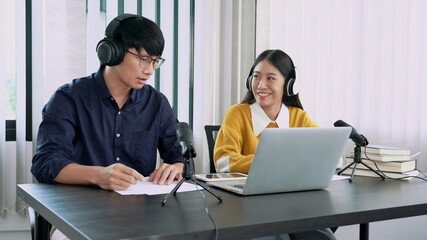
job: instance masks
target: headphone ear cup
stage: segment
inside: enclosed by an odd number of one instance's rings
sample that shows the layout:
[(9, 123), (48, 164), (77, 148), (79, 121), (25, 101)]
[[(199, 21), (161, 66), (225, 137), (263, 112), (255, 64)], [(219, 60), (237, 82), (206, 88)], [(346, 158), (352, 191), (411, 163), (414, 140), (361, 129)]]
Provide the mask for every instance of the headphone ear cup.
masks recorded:
[(296, 89), (295, 84), (295, 80), (296, 79), (292, 78), (288, 80), (285, 85), (285, 89), (286, 95), (290, 97), (291, 96), (293, 96), (297, 94), (298, 93), (298, 89)]
[(250, 91), (252, 92), (252, 80), (253, 76), (251, 75), (249, 75), (246, 81), (246, 88)]
[(118, 65), (122, 61), (124, 56), (124, 52), (122, 47), (121, 45), (116, 43), (113, 39), (106, 37), (98, 43), (97, 48), (97, 54), (100, 61), (102, 65), (113, 66)]

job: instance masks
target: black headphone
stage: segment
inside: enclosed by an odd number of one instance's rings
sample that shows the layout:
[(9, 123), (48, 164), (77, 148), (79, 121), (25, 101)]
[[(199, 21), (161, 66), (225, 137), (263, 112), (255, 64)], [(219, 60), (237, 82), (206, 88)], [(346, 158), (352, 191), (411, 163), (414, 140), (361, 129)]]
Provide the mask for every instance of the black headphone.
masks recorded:
[[(297, 94), (298, 94), (298, 90), (294, 88), (295, 82), (295, 78), (290, 78), (290, 79), (285, 81), (284, 89), (285, 95), (289, 97), (294, 96)], [(252, 92), (252, 87), (253, 71), (254, 69), (252, 68), (248, 77), (246, 81), (246, 88), (250, 91)]]
[(121, 63), (124, 57), (124, 52), (123, 48), (121, 44), (116, 42), (113, 38), (113, 34), (117, 31), (117, 29), (122, 21), (126, 19), (140, 17), (140, 16), (132, 14), (123, 14), (118, 16), (111, 21), (107, 27), (105, 32), (105, 36), (97, 45), (96, 49), (99, 60), (102, 65), (113, 66), (117, 65)]

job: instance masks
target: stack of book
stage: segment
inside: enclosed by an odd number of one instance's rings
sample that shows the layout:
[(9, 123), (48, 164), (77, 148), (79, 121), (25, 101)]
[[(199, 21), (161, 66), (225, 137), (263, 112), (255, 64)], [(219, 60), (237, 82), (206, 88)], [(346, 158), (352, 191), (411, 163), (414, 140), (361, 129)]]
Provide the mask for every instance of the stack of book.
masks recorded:
[[(362, 162), (370, 167), (375, 170), (378, 170), (374, 163), (375, 162), (379, 170), (389, 177), (394, 178), (398, 178), (410, 176), (417, 176), (419, 172), (416, 169), (416, 159), (412, 159), (410, 155), (410, 150), (385, 146), (377, 145), (369, 145), (365, 147), (361, 147)], [(358, 164), (355, 171), (354, 175), (362, 176), (379, 177), (377, 174), (370, 170), (362, 164)], [(353, 157), (355, 152), (351, 152), (351, 156), (346, 158), (345, 164), (346, 166), (354, 161)], [(351, 175), (354, 165), (346, 170), (341, 174)], [(404, 178), (409, 180), (411, 178)], [(372, 161), (368, 160), (369, 157)], [(366, 149), (366, 155), (364, 154)]]

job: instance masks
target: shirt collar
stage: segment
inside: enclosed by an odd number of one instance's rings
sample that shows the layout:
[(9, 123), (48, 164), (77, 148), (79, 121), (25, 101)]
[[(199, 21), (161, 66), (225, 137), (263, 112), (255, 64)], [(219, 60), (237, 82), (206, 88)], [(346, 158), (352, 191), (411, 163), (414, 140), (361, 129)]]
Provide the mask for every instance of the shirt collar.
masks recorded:
[(276, 122), (279, 128), (289, 128), (289, 112), (287, 107), (282, 103), (282, 105), (276, 121), (274, 121), (270, 120), (261, 107), (256, 101), (255, 103), (254, 103), (250, 105), (253, 131), (255, 136), (259, 136), (264, 129), (272, 122)]
[[(95, 83), (97, 87), (97, 91), (101, 99), (111, 99), (112, 97), (111, 93), (110, 93), (103, 77), (102, 72), (105, 67), (106, 66), (102, 65), (95, 74)], [(131, 91), (129, 99), (131, 103), (135, 102), (136, 100), (137, 94), (135, 90), (133, 89), (131, 89)]]
[[(134, 103), (136, 98), (136, 92), (138, 92), (134, 90), (136, 89), (131, 89), (131, 93), (129, 98), (129, 102), (132, 103)], [(142, 89), (143, 89), (145, 85), (144, 85)]]
[(103, 99), (108, 99), (112, 97), (110, 92), (109, 91), (102, 74), (102, 70), (106, 67), (105, 66), (101, 66), (95, 74), (95, 79), (96, 91), (97, 91), (100, 98)]

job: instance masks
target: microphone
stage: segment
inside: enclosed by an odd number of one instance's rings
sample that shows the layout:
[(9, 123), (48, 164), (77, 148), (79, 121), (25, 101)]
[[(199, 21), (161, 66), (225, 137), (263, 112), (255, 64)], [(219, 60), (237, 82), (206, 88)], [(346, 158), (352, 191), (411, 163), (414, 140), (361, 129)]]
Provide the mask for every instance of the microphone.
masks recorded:
[(178, 184), (172, 190), (161, 202), (162, 205), (165, 205), (166, 202), (171, 195), (176, 193), (178, 189), (182, 184), (186, 180), (192, 180), (195, 184), (200, 186), (208, 192), (215, 196), (220, 202), (224, 199), (212, 192), (209, 188), (202, 184), (197, 181), (194, 176), (194, 162), (192, 158), (196, 156), (196, 154), (193, 145), (193, 140), (192, 131), (187, 123), (183, 122), (178, 122), (175, 126), (177, 138), (182, 148), (182, 154), (184, 158), (184, 164), (182, 174), (182, 178)]
[(334, 123), (335, 128), (336, 127), (351, 127), (352, 130), (350, 136), (348, 137), (354, 141), (356, 145), (363, 146), (369, 145), (368, 144), (368, 140), (362, 135), (357, 132), (357, 130), (350, 125), (345, 122), (341, 120), (339, 120)]
[(182, 155), (187, 158), (192, 157), (196, 157), (196, 153), (193, 146), (193, 136), (192, 131), (189, 126), (188, 123), (184, 122), (178, 122), (175, 127), (178, 141), (181, 146), (182, 150)]

